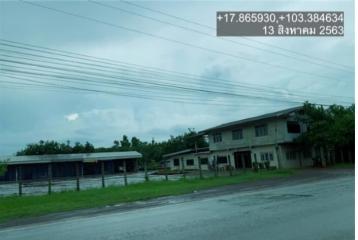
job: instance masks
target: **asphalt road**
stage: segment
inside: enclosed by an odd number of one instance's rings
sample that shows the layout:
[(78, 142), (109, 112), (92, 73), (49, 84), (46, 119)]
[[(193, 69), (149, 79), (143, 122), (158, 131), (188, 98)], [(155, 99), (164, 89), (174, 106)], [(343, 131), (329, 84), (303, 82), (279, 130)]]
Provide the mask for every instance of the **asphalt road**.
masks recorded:
[(104, 240), (127, 239), (221, 239), (273, 239), (277, 240), (300, 239), (323, 239), (327, 240), (336, 239), (354, 239), (354, 176), (350, 176), (285, 186), (279, 186), (257, 190), (229, 194), (190, 201), (177, 202), (154, 207), (149, 207), (133, 210), (100, 214), (93, 216), (84, 216), (58, 220), (48, 223), (36, 223), (24, 226), (12, 227), (0, 230), (0, 240), (17, 239), (35, 240), (82, 239), (89, 240), (93, 239)]

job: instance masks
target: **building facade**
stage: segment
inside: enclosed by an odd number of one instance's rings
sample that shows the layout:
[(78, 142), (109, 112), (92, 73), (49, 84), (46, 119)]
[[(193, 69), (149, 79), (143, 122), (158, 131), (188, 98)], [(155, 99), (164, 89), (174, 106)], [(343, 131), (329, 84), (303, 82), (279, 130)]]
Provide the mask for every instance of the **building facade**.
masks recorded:
[[(302, 107), (296, 107), (255, 117), (232, 122), (224, 124), (198, 132), (201, 135), (207, 135), (209, 143), (208, 160), (208, 165), (220, 168), (226, 168), (231, 167), (237, 169), (248, 168), (252, 168), (254, 163), (260, 165), (269, 164), (270, 167), (281, 168), (291, 168), (311, 166), (313, 165), (311, 148), (305, 150), (293, 140), (307, 130), (305, 124), (300, 120), (304, 115)], [(180, 151), (175, 157), (180, 158)], [(187, 156), (182, 155), (185, 159)]]

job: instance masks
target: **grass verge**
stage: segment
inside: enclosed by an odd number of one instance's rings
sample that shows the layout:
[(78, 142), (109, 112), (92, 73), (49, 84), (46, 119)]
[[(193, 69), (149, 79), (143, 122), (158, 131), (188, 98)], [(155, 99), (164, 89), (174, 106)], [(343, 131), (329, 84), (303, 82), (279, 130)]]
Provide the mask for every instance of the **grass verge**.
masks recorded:
[(176, 195), (188, 193), (198, 190), (206, 189), (219, 186), (235, 184), (245, 182), (278, 177), (285, 177), (294, 174), (294, 170), (275, 170), (271, 171), (262, 171), (258, 173), (250, 172), (242, 173), (229, 177), (230, 176), (212, 178), (172, 181), (153, 181), (135, 184), (130, 185), (126, 187), (111, 186), (103, 189), (91, 189), (78, 192), (73, 191), (54, 193), (52, 195), (36, 196), (24, 196), (20, 197), (16, 196), (6, 197), (0, 198), (0, 222), (4, 222), (18, 218), (39, 216), (51, 213), (69, 211), (73, 210), (98, 207), (126, 202), (130, 202), (171, 195)]

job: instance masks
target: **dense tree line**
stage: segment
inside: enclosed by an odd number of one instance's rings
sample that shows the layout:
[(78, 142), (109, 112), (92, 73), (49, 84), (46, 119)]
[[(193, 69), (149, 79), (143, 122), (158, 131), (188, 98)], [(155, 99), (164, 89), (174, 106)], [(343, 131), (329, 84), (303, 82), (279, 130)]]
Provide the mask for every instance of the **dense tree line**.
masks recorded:
[(307, 132), (304, 133), (296, 140), (305, 146), (312, 146), (321, 147), (325, 149), (334, 149), (337, 153), (342, 151), (354, 153), (355, 131), (355, 106), (353, 105), (347, 107), (336, 105), (332, 105), (328, 107), (319, 106), (306, 102), (303, 108), (304, 114), (300, 121), (302, 121), (306, 124), (308, 128)]
[(97, 148), (87, 141), (84, 145), (78, 142), (72, 145), (69, 140), (65, 143), (60, 143), (56, 141), (40, 141), (37, 143), (28, 144), (25, 148), (17, 153), (17, 155), (32, 155), (55, 154), (82, 153), (102, 152), (125, 151), (137, 151), (143, 154), (142, 163), (145, 159), (148, 162), (150, 167), (157, 167), (162, 159), (162, 155), (165, 154), (190, 148), (194, 148), (196, 143), (198, 148), (208, 146), (207, 142), (201, 137), (196, 137), (197, 133), (190, 128), (189, 131), (183, 134), (176, 136), (171, 136), (169, 140), (157, 142), (154, 139), (150, 142), (141, 141), (138, 137), (133, 137), (130, 139), (125, 135), (123, 135), (121, 140), (114, 140), (112, 146), (108, 147), (101, 147)]

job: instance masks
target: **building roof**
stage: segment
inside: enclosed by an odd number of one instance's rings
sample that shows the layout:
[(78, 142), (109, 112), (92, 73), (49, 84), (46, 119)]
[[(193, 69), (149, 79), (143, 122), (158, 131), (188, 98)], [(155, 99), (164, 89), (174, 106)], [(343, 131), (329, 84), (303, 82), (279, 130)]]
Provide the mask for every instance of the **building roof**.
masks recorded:
[(135, 151), (128, 151), (124, 152), (108, 152), (86, 153), (64, 154), (58, 154), (36, 155), (14, 156), (6, 156), (0, 157), (0, 161), (5, 162), (9, 165), (22, 164), (50, 163), (53, 162), (70, 162), (77, 161), (86, 162), (103, 161), (123, 159), (132, 159), (141, 158), (143, 155)]
[[(187, 149), (171, 153), (163, 155), (163, 158), (170, 158), (170, 157), (182, 155), (190, 153), (196, 153), (196, 150), (193, 148), (189, 149)], [(207, 147), (203, 147), (205, 148), (198, 148), (197, 151), (198, 154), (203, 153), (209, 153), (209, 148)]]
[(199, 132), (199, 134), (206, 134), (213, 131), (220, 130), (227, 128), (234, 127), (251, 123), (258, 121), (270, 119), (275, 118), (281, 118), (287, 116), (292, 113), (295, 112), (302, 110), (304, 108), (301, 106), (297, 107), (295, 107), (278, 111), (257, 116), (236, 121), (230, 122), (223, 124), (210, 128), (204, 130)]

